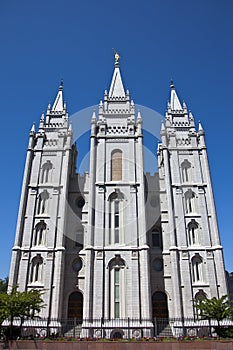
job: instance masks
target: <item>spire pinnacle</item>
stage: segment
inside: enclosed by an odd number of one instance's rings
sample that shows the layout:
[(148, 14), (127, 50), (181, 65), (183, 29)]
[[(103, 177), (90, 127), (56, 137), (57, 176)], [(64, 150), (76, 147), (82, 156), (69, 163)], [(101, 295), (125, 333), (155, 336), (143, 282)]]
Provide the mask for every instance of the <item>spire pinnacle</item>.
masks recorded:
[(204, 132), (204, 130), (200, 121), (199, 120), (198, 127), (198, 131), (201, 132), (199, 131)]
[(35, 133), (35, 121), (32, 125), (30, 132), (33, 133)]
[(94, 121), (96, 121), (96, 113), (94, 109), (91, 120)]
[(123, 84), (119, 67), (119, 58), (120, 58), (119, 54), (115, 51), (115, 66), (114, 71), (108, 96), (111, 98), (118, 97), (125, 97), (125, 92)]
[(62, 79), (58, 90), (58, 91), (55, 101), (53, 105), (52, 110), (54, 112), (59, 112), (63, 111), (64, 107), (63, 94), (63, 83)]
[(175, 111), (179, 110), (180, 112), (182, 109), (182, 107), (176, 92), (175, 87), (173, 81), (171, 81), (170, 87), (171, 91), (170, 100), (170, 106), (171, 110), (175, 110)]

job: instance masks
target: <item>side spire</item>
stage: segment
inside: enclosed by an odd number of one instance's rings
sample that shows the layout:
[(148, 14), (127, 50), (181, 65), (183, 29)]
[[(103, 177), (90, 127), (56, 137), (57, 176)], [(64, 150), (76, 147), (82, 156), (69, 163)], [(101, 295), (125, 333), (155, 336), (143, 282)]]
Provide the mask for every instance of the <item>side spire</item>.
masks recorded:
[(115, 66), (113, 75), (108, 96), (111, 98), (118, 97), (126, 97), (125, 92), (123, 84), (119, 67), (119, 61), (120, 57), (118, 53), (114, 50)]
[(55, 112), (59, 112), (63, 111), (64, 107), (63, 94), (63, 81), (61, 81), (57, 95), (55, 101), (51, 110), (51, 111)]
[(171, 110), (178, 111), (179, 109), (179, 111), (183, 109), (180, 102), (176, 92), (175, 87), (173, 82), (172, 80), (170, 86), (171, 90), (170, 101), (170, 106)]

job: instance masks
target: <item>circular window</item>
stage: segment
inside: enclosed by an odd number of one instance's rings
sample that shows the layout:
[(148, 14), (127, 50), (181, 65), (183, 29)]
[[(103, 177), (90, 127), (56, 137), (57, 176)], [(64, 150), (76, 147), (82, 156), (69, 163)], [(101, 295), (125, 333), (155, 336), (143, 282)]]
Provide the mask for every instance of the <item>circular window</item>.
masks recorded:
[(78, 199), (77, 197), (76, 204), (78, 207), (79, 208), (83, 208), (83, 207), (85, 203), (85, 201), (83, 197), (79, 197)]
[(163, 263), (162, 259), (155, 259), (153, 262), (153, 267), (155, 271), (159, 272), (163, 270)]
[(152, 196), (150, 199), (150, 203), (152, 207), (157, 207), (159, 204), (159, 198), (155, 196)]
[(72, 264), (72, 267), (75, 272), (77, 272), (81, 270), (82, 266), (82, 262), (81, 258), (78, 258), (74, 260)]

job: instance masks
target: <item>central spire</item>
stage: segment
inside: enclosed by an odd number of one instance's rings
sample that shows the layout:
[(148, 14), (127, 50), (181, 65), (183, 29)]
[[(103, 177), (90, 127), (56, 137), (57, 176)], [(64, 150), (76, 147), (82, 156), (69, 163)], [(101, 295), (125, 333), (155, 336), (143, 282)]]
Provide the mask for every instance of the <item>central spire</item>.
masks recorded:
[(171, 88), (170, 103), (171, 109), (174, 110), (178, 111), (182, 110), (182, 107), (176, 92), (175, 87), (173, 81), (171, 81), (170, 90)]
[(63, 81), (61, 81), (57, 95), (51, 111), (56, 112), (62, 112), (64, 107), (63, 94)]
[(119, 64), (120, 55), (114, 50), (115, 66), (113, 75), (109, 92), (109, 96), (110, 98), (125, 97), (125, 92), (122, 80), (120, 71)]

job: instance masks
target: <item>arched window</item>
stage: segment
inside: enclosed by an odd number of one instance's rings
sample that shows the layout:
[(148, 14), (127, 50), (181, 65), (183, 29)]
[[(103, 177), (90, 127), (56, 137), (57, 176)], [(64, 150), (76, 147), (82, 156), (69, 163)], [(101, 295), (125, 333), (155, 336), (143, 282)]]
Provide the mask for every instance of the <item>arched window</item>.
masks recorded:
[(122, 151), (120, 150), (114, 150), (111, 155), (111, 180), (114, 181), (118, 181), (122, 180)]
[(42, 257), (39, 255), (38, 255), (32, 259), (31, 263), (31, 267), (30, 282), (32, 283), (37, 282), (41, 283), (42, 281), (42, 277), (43, 261)]
[(195, 193), (191, 190), (189, 189), (185, 194), (186, 213), (191, 213), (195, 212)]
[(43, 220), (41, 222), (37, 224), (35, 228), (35, 232), (34, 236), (33, 245), (37, 246), (38, 245), (45, 245), (46, 236), (45, 238), (46, 232), (46, 225)]
[(152, 230), (151, 234), (152, 240), (152, 247), (162, 248), (162, 241), (161, 232), (159, 228), (158, 227), (154, 227)]
[(82, 319), (83, 315), (83, 296), (81, 292), (74, 292), (69, 296), (68, 305), (68, 319), (71, 318), (76, 318), (80, 320)]
[(51, 182), (52, 165), (52, 163), (48, 160), (49, 161), (45, 161), (47, 162), (43, 164), (41, 174), (41, 183), (46, 183)]
[(110, 275), (110, 317), (113, 318), (121, 318), (125, 316), (125, 263), (123, 259), (119, 256), (117, 256), (109, 263)]
[(182, 172), (182, 176), (183, 182), (187, 182), (191, 181), (191, 163), (186, 159), (182, 162), (181, 166)]
[(42, 215), (40, 214), (45, 214), (47, 212), (48, 208), (48, 203), (49, 195), (47, 191), (46, 190), (44, 191), (39, 195), (38, 200), (38, 205), (37, 214)]
[(195, 300), (197, 301), (205, 299), (207, 296), (205, 292), (201, 289), (201, 290), (198, 291), (195, 296)]
[(192, 268), (193, 282), (196, 283), (202, 281), (203, 281), (202, 261), (202, 259), (198, 253), (196, 256), (192, 258)]
[(124, 200), (123, 194), (119, 192), (114, 192), (110, 197), (110, 201), (109, 220), (109, 233), (110, 231), (109, 242), (111, 244), (118, 244), (123, 243), (124, 234), (123, 229), (124, 228), (123, 221), (123, 202), (124, 204), (123, 198)]
[[(206, 299), (207, 296), (205, 292), (202, 289), (198, 291), (195, 295), (195, 304), (197, 304), (205, 299)], [(201, 310), (196, 307), (195, 310), (196, 316), (202, 315), (201, 314)]]
[(166, 293), (159, 291), (157, 292), (155, 292), (152, 296), (152, 317), (155, 318), (160, 318), (167, 319), (168, 317), (168, 312), (167, 297)]
[(198, 237), (198, 225), (196, 221), (194, 220), (192, 220), (188, 225), (188, 236), (189, 244), (192, 245), (197, 245), (199, 244)]

